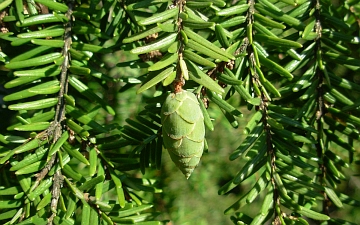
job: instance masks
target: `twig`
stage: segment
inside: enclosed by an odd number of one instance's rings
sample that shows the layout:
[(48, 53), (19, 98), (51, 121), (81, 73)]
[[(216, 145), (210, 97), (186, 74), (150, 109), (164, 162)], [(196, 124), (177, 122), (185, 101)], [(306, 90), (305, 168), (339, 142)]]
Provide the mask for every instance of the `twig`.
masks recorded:
[[(181, 37), (180, 33), (183, 28), (182, 25), (182, 19), (178, 16), (177, 20), (178, 30), (178, 36), (180, 44), (178, 51), (178, 62), (176, 68), (176, 77), (173, 83), (174, 87), (174, 92), (177, 93), (182, 91), (182, 87), (185, 85), (185, 81), (183, 76), (182, 71), (180, 64), (180, 60), (182, 60), (184, 48), (184, 44)], [(183, 0), (178, 0), (174, 2), (178, 7), (179, 9), (179, 16), (181, 12), (183, 12), (184, 8), (185, 1)]]
[[(323, 161), (325, 151), (323, 143), (323, 124), (322, 119), (325, 114), (325, 105), (323, 96), (324, 92), (323, 84), (324, 80), (324, 75), (323, 68), (320, 67), (323, 65), (318, 65), (316, 73), (319, 81), (317, 89), (317, 108), (316, 113), (317, 129), (318, 133), (317, 140), (316, 149), (318, 157), (320, 158), (322, 163), (319, 163), (319, 167), (321, 171), (321, 175), (319, 176), (321, 185), (326, 185), (325, 178), (326, 180), (326, 169), (324, 163), (324, 159)], [(320, 9), (321, 9), (320, 0), (315, 0), (315, 20), (316, 18), (315, 27), (315, 31), (317, 35), (315, 40), (316, 44), (315, 53), (319, 63), (322, 61), (321, 56), (322, 58), (321, 49), (321, 37), (322, 31)], [(324, 214), (329, 215), (329, 205), (330, 201), (326, 193), (323, 191), (322, 193), (324, 197), (322, 204), (322, 210)]]
[[(68, 70), (70, 58), (69, 55), (69, 50), (71, 46), (72, 39), (71, 38), (71, 30), (72, 26), (71, 19), (73, 4), (71, 0), (68, 5), (69, 9), (66, 14), (69, 21), (65, 26), (64, 42), (64, 47), (62, 53), (64, 60), (61, 67), (60, 81), (61, 87), (58, 96), (58, 103), (56, 109), (54, 124), (54, 133), (53, 144), (60, 138), (63, 128), (61, 124), (65, 117), (65, 105), (64, 94), (66, 94), (68, 90)], [(48, 225), (52, 225), (54, 217), (56, 216), (57, 210), (58, 201), (60, 196), (61, 190), (60, 192), (63, 182), (63, 177), (59, 169), (54, 175), (53, 179), (52, 194), (51, 207), (52, 215), (48, 219)], [(56, 154), (54, 154), (51, 159), (40, 175), (45, 176), (50, 169), (54, 163), (56, 158)]]

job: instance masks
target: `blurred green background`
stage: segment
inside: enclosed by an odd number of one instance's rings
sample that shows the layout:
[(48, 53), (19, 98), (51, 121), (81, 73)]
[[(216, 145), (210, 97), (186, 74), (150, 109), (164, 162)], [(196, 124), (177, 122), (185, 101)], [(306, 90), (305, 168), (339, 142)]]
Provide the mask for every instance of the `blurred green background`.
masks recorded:
[[(206, 133), (209, 150), (203, 156), (200, 163), (188, 181), (176, 167), (167, 153), (163, 151), (162, 170), (148, 169), (144, 176), (137, 170), (138, 176), (158, 177), (163, 190), (162, 194), (155, 194), (155, 200), (157, 211), (166, 212), (160, 215), (161, 219), (169, 219), (171, 225), (206, 225), (210, 224), (221, 225), (229, 225), (234, 223), (230, 220), (230, 215), (224, 215), (224, 210), (230, 206), (252, 187), (259, 174), (256, 174), (226, 195), (218, 195), (218, 189), (232, 178), (243, 165), (239, 160), (232, 161), (228, 159), (231, 152), (237, 148), (245, 137), (243, 129), (254, 111), (249, 111), (245, 106), (239, 109), (245, 115), (237, 120), (240, 126), (236, 129), (231, 126), (217, 106), (210, 103), (209, 112), (214, 121), (215, 130)], [(124, 82), (110, 84), (107, 93), (108, 99), (117, 110), (117, 115), (113, 118), (106, 119), (124, 126), (126, 118), (134, 118), (140, 111), (144, 110), (145, 103), (142, 95), (137, 95), (136, 90), (139, 85), (128, 89), (124, 88)], [(105, 56), (110, 76), (121, 79), (137, 78), (147, 72), (143, 69), (134, 67), (121, 68), (115, 67), (117, 63), (134, 60), (133, 56), (120, 51)], [(360, 168), (354, 166), (344, 173), (351, 179), (343, 182), (338, 188), (356, 199), (360, 200), (360, 183), (359, 174)], [(344, 205), (343, 209), (335, 211), (335, 207), (331, 208), (335, 217), (350, 220), (360, 225), (360, 208), (354, 208)], [(260, 208), (262, 199), (257, 199), (254, 203), (244, 208), (244, 212), (251, 216), (255, 216)], [(155, 87), (144, 93), (150, 95), (154, 93)], [(360, 150), (360, 146), (357, 146), (356, 160)], [(230, 101), (238, 101), (238, 99), (230, 99)]]

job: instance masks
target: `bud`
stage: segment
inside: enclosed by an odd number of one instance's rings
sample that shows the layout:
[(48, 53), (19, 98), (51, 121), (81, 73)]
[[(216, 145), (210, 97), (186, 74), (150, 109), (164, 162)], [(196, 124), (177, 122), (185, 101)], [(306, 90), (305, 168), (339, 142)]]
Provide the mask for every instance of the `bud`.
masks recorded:
[(165, 147), (168, 151), (172, 160), (176, 165), (188, 179), (199, 162), (203, 152), (204, 146), (205, 133), (204, 118), (199, 104), (194, 94), (183, 90), (181, 92), (175, 93), (171, 93), (166, 99), (162, 107), (161, 114), (163, 141)]

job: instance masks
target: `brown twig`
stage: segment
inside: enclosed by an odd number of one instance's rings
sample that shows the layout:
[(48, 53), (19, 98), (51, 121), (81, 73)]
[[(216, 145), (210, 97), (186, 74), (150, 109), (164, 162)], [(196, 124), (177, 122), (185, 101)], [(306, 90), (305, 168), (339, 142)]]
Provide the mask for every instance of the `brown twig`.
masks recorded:
[[(70, 64), (70, 59), (69, 50), (71, 47), (72, 40), (71, 37), (71, 31), (72, 27), (71, 18), (73, 4), (71, 0), (68, 5), (69, 9), (66, 14), (69, 21), (65, 26), (64, 43), (64, 47), (62, 53), (64, 60), (63, 64), (61, 66), (60, 82), (61, 86), (58, 96), (58, 103), (56, 109), (55, 120), (53, 121), (54, 127), (54, 133), (53, 144), (59, 139), (62, 134), (63, 130), (62, 122), (65, 118), (65, 101), (64, 96), (68, 90), (68, 68)], [(63, 177), (59, 169), (54, 175), (53, 179), (52, 194), (51, 207), (52, 215), (48, 219), (48, 225), (52, 225), (53, 220), (56, 215), (57, 211), (57, 207), (61, 192), (60, 192), (63, 182)], [(56, 160), (56, 154), (54, 154), (49, 162), (42, 172), (42, 176), (46, 175)]]

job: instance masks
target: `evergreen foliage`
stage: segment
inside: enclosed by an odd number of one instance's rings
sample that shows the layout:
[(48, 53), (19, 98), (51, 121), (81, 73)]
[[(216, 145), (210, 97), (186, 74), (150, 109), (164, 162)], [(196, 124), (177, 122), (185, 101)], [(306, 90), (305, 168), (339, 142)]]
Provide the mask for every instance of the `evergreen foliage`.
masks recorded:
[[(342, 209), (344, 204), (359, 208), (360, 201), (338, 191), (339, 183), (350, 178), (343, 171), (358, 162), (360, 117), (359, 82), (360, 61), (359, 46), (360, 3), (356, 0), (337, 1), (333, 0), (144, 0), (140, 1), (128, 0), (0, 0), (1, 33), (0, 38), (0, 67), (3, 101), (0, 142), (0, 224), (133, 224), (144, 225), (167, 224), (156, 217), (162, 213), (154, 211), (154, 194), (162, 192), (161, 181), (153, 173), (140, 178), (134, 171), (147, 172), (161, 167), (163, 151), (163, 135), (177, 131), (168, 123), (162, 130), (161, 107), (169, 93), (193, 92), (200, 104), (190, 104), (179, 113), (183, 120), (178, 127), (182, 129), (187, 117), (203, 118), (208, 132), (215, 129), (207, 109), (209, 105), (217, 105), (233, 128), (238, 128), (243, 113), (251, 113), (251, 119), (237, 131), (247, 135), (240, 146), (234, 146), (228, 167), (238, 167), (238, 173), (218, 190), (220, 195), (228, 193), (249, 178), (257, 178), (250, 189), (224, 211), (235, 224), (263, 224), (267, 221), (276, 224), (356, 224), (346, 218), (335, 218), (330, 212)], [(113, 123), (118, 99), (127, 89), (134, 89), (146, 99), (146, 106), (133, 118), (126, 118), (126, 125)], [(121, 69), (130, 68), (140, 72), (135, 76), (114, 77), (109, 72), (109, 67), (103, 56), (121, 50), (131, 56), (115, 65)], [(261, 206), (253, 209), (255, 216), (245, 214), (242, 207), (253, 204), (255, 199), (261, 199)], [(124, 83), (118, 96), (111, 87), (120, 82)], [(192, 105), (201, 108), (201, 116), (191, 114), (200, 110), (191, 110)], [(211, 147), (201, 138), (201, 145), (211, 153)], [(192, 152), (192, 145), (183, 145), (186, 151)], [(182, 166), (191, 167), (188, 162), (181, 162)], [(180, 142), (193, 134), (186, 133)]]

